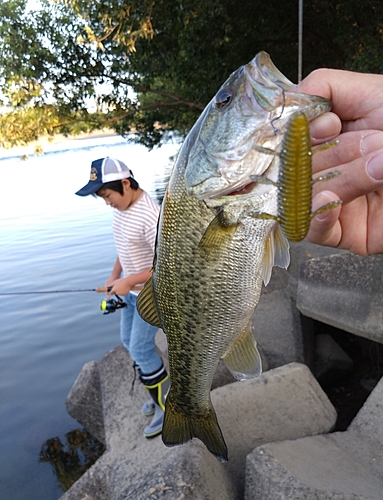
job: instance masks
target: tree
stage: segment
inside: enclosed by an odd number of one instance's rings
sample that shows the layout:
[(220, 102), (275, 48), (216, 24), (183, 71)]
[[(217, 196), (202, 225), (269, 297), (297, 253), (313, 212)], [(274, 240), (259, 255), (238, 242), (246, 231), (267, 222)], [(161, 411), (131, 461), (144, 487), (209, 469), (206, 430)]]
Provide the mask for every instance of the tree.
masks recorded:
[[(250, 60), (261, 50), (269, 52), (276, 66), (293, 81), (297, 79), (298, 0), (277, 1), (238, 0), (97, 0), (90, 2), (83, 0), (41, 0), (42, 8), (36, 11), (26, 11), (25, 0), (5, 0), (0, 6), (0, 83), (4, 106), (0, 121), (0, 145), (7, 147), (33, 140), (42, 134), (71, 133), (109, 128), (125, 136), (135, 130), (134, 140), (151, 147), (161, 142), (171, 131), (184, 136), (229, 74)], [(323, 66), (361, 71), (382, 72), (383, 2), (351, 0), (313, 0), (304, 4), (303, 63), (304, 74)]]

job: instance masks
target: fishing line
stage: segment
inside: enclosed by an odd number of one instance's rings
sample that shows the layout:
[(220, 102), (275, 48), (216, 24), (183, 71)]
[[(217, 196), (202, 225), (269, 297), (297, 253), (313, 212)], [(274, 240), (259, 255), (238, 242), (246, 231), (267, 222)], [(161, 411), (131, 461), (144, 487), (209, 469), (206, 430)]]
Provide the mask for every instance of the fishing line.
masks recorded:
[(40, 290), (36, 291), (14, 292), (0, 292), (0, 296), (17, 295), (43, 294), (48, 294), (67, 293), (90, 292), (101, 292), (110, 291), (112, 287), (108, 287), (108, 291), (105, 287), (97, 287), (99, 288), (89, 289), (83, 289), (61, 290)]
[(303, 0), (298, 0), (299, 3), (298, 8), (298, 83), (300, 83), (302, 79), (302, 59), (303, 41)]

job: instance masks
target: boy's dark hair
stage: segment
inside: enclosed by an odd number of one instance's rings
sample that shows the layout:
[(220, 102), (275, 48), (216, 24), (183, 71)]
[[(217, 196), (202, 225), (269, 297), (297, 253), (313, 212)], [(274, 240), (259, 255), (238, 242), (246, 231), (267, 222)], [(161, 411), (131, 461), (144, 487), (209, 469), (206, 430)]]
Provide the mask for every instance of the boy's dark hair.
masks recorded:
[[(98, 195), (98, 191), (105, 188), (115, 191), (122, 195), (123, 195), (123, 187), (122, 180), (115, 180), (117, 181), (113, 181), (106, 183), (105, 182), (102, 186), (95, 194)], [(133, 177), (129, 177), (128, 179), (130, 182), (130, 186), (133, 190), (137, 190), (139, 188), (139, 184), (138, 183)]]

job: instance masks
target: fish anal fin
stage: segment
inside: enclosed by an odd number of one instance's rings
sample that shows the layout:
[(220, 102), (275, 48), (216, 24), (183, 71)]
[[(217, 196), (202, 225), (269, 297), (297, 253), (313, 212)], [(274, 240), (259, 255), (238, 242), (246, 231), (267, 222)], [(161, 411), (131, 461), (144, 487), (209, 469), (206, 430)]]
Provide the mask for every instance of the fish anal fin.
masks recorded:
[(214, 410), (212, 406), (202, 415), (196, 415), (188, 416), (173, 403), (171, 389), (166, 400), (164, 421), (162, 432), (162, 439), (165, 445), (169, 447), (180, 445), (186, 443), (194, 438), (198, 438), (204, 443), (207, 448), (220, 462), (228, 462), (228, 454), (227, 447)]
[(137, 300), (137, 309), (139, 314), (143, 320), (152, 325), (161, 328), (162, 326), (158, 314), (157, 307), (155, 301), (153, 285), (152, 275), (146, 282), (143, 288), (139, 294)]
[(253, 333), (251, 331), (249, 323), (245, 328), (239, 338), (235, 343), (229, 353), (223, 357), (223, 361), (234, 377), (239, 380), (253, 379), (260, 376), (262, 372), (262, 362)]
[(276, 224), (269, 234), (265, 244), (265, 250), (262, 263), (261, 270), (262, 277), (265, 285), (269, 283), (271, 276), (273, 266), (276, 265), (279, 267), (286, 268), (289, 266), (290, 260), (289, 243), (282, 230), (280, 225)]

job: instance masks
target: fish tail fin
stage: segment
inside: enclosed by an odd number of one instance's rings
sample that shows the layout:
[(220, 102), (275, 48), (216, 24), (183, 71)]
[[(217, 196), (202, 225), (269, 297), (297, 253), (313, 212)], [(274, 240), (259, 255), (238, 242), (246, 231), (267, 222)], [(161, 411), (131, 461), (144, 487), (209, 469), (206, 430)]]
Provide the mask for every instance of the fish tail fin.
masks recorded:
[(201, 416), (188, 416), (173, 403), (171, 391), (167, 397), (166, 402), (164, 422), (162, 432), (162, 439), (165, 445), (170, 447), (186, 443), (195, 437), (201, 440), (207, 448), (219, 461), (224, 462), (228, 461), (228, 454), (227, 447), (214, 410), (211, 406), (207, 413)]

